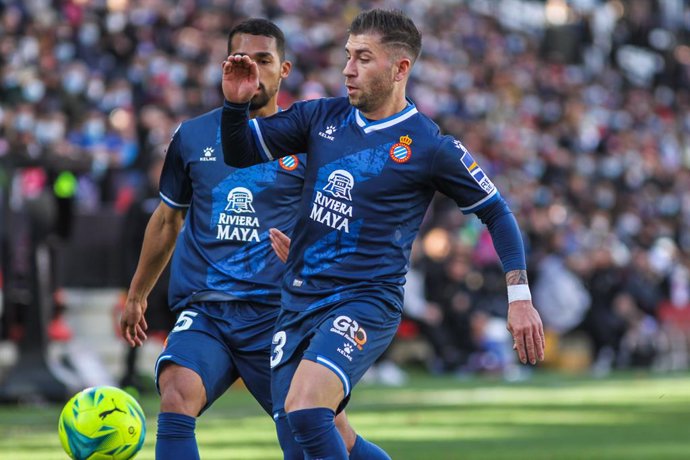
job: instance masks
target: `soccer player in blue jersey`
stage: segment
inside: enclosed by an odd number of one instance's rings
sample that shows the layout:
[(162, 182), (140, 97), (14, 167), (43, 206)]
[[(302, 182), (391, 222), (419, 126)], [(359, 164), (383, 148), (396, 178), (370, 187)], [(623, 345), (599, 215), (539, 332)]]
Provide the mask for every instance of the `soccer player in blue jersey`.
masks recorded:
[[(156, 381), (161, 397), (155, 457), (164, 460), (191, 460), (200, 458), (194, 432), (197, 417), (240, 377), (265, 411), (271, 415), (270, 358), (272, 331), (279, 312), (280, 280), (285, 267), (273, 252), (268, 230), (274, 227), (288, 232), (292, 229), (303, 183), (304, 155), (293, 155), (249, 169), (236, 169), (223, 164), (220, 140), (221, 107), (181, 124), (173, 136), (167, 152), (160, 183), (161, 202), (148, 223), (137, 269), (131, 283), (121, 323), (123, 335), (131, 346), (140, 346), (146, 338), (146, 300), (172, 253), (169, 293), (171, 309), (179, 315), (156, 365)], [(277, 111), (276, 97), (281, 81), (290, 72), (290, 63), (285, 60), (284, 37), (279, 28), (267, 20), (251, 18), (232, 29), (228, 41), (228, 53), (249, 56), (258, 66), (258, 82), (251, 97), (251, 116), (267, 116)], [(389, 459), (381, 449), (357, 436), (344, 417), (338, 419), (338, 427), (351, 451), (350, 459)], [(275, 420), (285, 459), (304, 459), (303, 449), (295, 441), (284, 417)]]
[(474, 213), (487, 225), (506, 274), (509, 307), (507, 321), (519, 357), (523, 363), (543, 360), (544, 340), (542, 322), (530, 299), (522, 238), (516, 220), (498, 190), (459, 140), (440, 133), (436, 124), (420, 113), (405, 94), (409, 74), (421, 50), (421, 36), (413, 22), (400, 11), (372, 10), (359, 14), (352, 22), (345, 50), (347, 61), (343, 71), (348, 96), (301, 102), (271, 117), (248, 120), (249, 101), (258, 84), (256, 63), (248, 56), (229, 56), (224, 64), (223, 91), (226, 99), (221, 122), (222, 144), (226, 163), (241, 168), (304, 151), (308, 157), (303, 193), (283, 283), (282, 308), (275, 331), (271, 357), (274, 417), (286, 413), (291, 429), (310, 459), (347, 459), (346, 448), (336, 430), (333, 416), (346, 405), (354, 385), (392, 340), (400, 321), (404, 282), (411, 246), (432, 196), (438, 190), (454, 199), (463, 213)]

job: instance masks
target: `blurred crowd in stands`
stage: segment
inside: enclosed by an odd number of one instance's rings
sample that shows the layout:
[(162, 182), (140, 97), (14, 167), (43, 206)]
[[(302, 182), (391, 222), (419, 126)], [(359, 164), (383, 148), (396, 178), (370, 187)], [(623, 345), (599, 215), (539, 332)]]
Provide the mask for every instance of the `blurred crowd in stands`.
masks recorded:
[[(15, 196), (29, 196), (37, 183), (60, 190), (73, 201), (73, 213), (88, 214), (107, 208), (124, 214), (147, 186), (146, 170), (161, 157), (177, 124), (221, 104), (220, 73), (231, 25), (248, 16), (267, 16), (285, 31), (293, 72), (283, 84), (279, 102), (285, 108), (295, 100), (344, 95), (342, 71), (347, 24), (362, 7), (401, 7), (416, 21), (423, 34), (423, 53), (414, 70), (409, 94), (422, 112), (434, 118), (443, 130), (461, 139), (507, 198), (524, 232), (532, 293), (544, 320), (552, 356), (557, 356), (562, 338), (579, 334), (588, 339), (591, 369), (604, 374), (612, 368), (638, 366), (660, 370), (686, 369), (690, 316), (690, 6), (681, 0), (480, 1), (422, 0), (359, 1), (319, 0), (4, 0), (0, 2), (0, 163), (24, 167), (22, 174), (0, 177)], [(399, 340), (424, 340), (431, 351), (423, 362), (433, 372), (505, 371), (515, 365), (503, 319), (507, 308), (503, 274), (489, 238), (476, 218), (462, 215), (452, 201), (439, 195), (434, 201), (417, 240), (407, 287), (406, 319)]]

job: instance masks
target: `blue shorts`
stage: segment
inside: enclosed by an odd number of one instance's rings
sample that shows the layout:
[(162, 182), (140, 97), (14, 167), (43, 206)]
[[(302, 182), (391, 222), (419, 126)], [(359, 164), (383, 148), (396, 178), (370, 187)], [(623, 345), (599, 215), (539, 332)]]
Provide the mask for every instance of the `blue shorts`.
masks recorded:
[(168, 336), (165, 346), (156, 363), (155, 375), (157, 388), (160, 373), (165, 363), (172, 362), (195, 372), (200, 376), (206, 391), (207, 402), (201, 412), (205, 410), (231, 386), (240, 376), (248, 389), (266, 412), (271, 415), (270, 354), (270, 343), (279, 308), (242, 301), (196, 303), (190, 305), (179, 314), (175, 325)]
[(301, 312), (282, 310), (277, 321), (273, 338), (271, 358), (273, 406), (274, 418), (284, 412), (284, 404), (293, 376), (302, 358), (322, 364), (334, 372), (342, 381), (345, 398), (338, 409), (339, 413), (347, 404), (352, 389), (368, 369), (388, 347), (394, 337), (401, 319), (401, 312), (391, 304), (387, 305), (355, 299), (346, 301), (330, 308)]

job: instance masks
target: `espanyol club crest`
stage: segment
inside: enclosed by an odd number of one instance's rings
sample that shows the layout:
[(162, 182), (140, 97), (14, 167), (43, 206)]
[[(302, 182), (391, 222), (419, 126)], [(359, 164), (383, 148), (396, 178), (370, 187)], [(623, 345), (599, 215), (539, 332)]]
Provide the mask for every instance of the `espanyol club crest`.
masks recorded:
[(298, 157), (295, 155), (291, 155), (289, 156), (283, 157), (279, 159), (279, 164), (284, 170), (291, 171), (295, 170), (298, 167), (299, 163)]
[(403, 163), (407, 162), (410, 158), (412, 152), (410, 147), (412, 140), (409, 136), (405, 135), (400, 137), (399, 142), (393, 145), (390, 149), (389, 154), (392, 160), (397, 163)]

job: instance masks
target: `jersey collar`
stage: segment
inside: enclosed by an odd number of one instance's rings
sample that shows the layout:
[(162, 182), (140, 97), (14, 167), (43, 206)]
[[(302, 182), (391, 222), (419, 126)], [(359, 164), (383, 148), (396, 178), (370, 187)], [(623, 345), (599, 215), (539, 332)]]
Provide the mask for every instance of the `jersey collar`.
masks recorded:
[(405, 109), (389, 117), (380, 120), (372, 121), (368, 121), (361, 113), (358, 109), (355, 109), (355, 118), (357, 123), (363, 130), (367, 134), (371, 132), (387, 128), (402, 122), (419, 112), (416, 107), (410, 99), (407, 99), (407, 105)]

